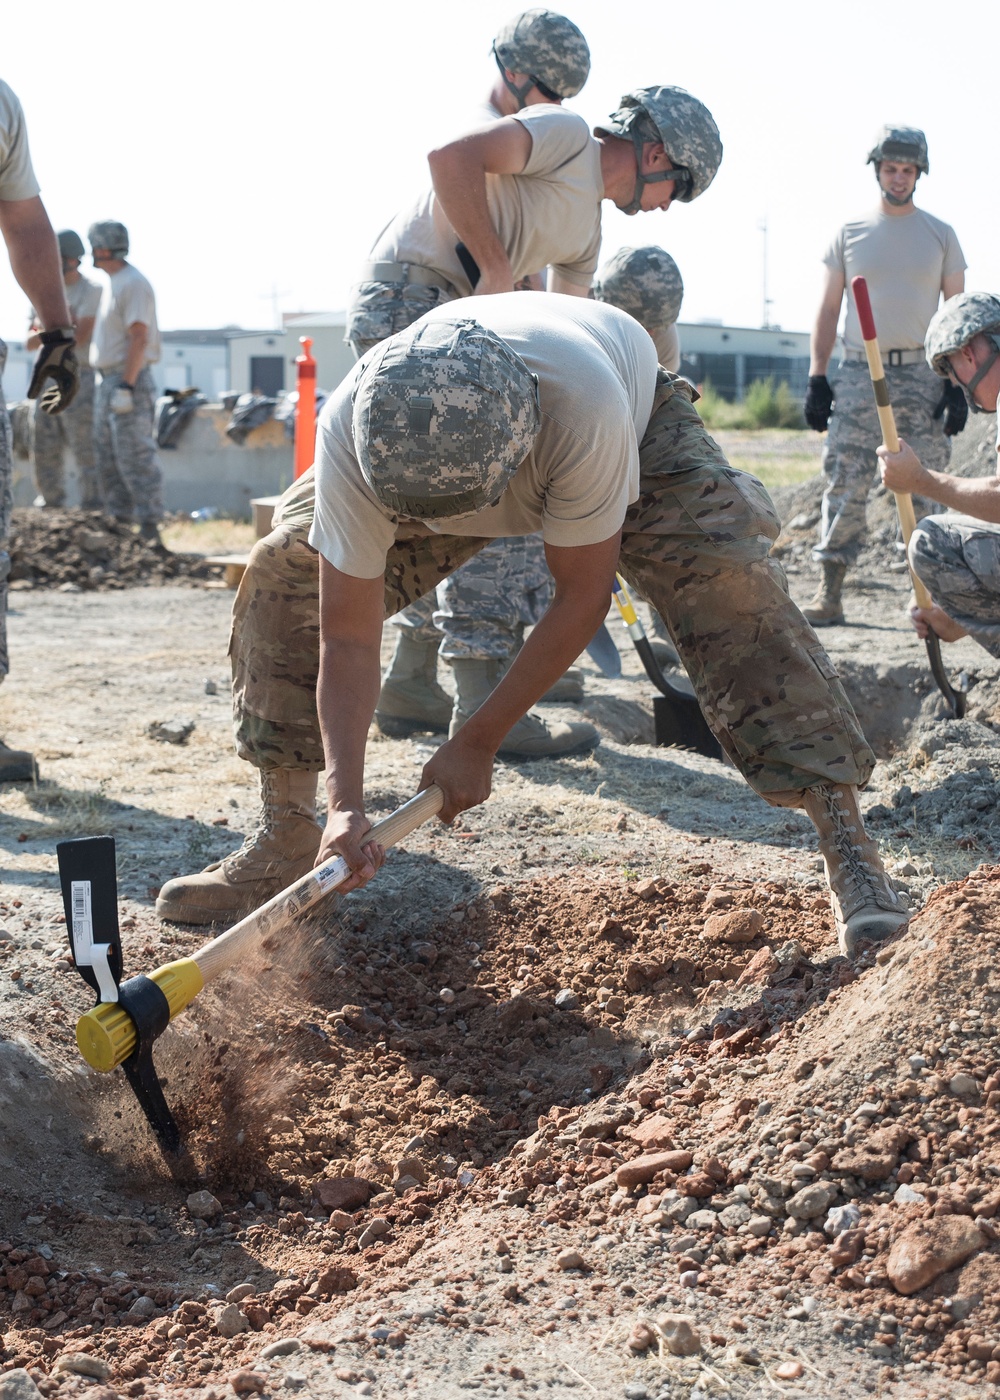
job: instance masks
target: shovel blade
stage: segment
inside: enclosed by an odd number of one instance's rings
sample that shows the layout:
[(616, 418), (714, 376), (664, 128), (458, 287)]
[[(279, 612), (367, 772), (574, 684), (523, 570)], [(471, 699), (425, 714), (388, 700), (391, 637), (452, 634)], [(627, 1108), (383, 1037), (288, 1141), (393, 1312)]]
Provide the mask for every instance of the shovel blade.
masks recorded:
[(610, 679), (616, 679), (621, 675), (622, 669), (621, 655), (606, 625), (602, 624), (586, 648), (588, 654), (604, 676)]
[(708, 757), (719, 760), (723, 757), (721, 747), (704, 718), (696, 699), (681, 695), (670, 698), (660, 695), (653, 697), (655, 740), (657, 746), (677, 747), (696, 751)]

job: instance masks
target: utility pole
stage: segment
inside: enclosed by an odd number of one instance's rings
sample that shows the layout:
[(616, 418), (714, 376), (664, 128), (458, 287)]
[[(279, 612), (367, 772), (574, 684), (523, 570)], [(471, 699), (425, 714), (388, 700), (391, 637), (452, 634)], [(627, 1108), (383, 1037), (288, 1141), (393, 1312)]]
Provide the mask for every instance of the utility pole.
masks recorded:
[(771, 323), (770, 309), (772, 302), (768, 294), (768, 223), (766, 217), (758, 223), (758, 228), (762, 235), (762, 320), (761, 325), (763, 329), (770, 329)]

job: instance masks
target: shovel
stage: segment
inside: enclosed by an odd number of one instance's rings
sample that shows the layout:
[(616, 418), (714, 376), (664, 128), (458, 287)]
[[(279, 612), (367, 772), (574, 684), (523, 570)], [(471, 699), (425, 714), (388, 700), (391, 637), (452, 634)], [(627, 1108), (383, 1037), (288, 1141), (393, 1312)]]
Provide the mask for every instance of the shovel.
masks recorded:
[[(888, 392), (866, 280), (858, 275), (851, 282), (872, 383), (876, 406), (886, 446), (893, 452), (899, 452), (899, 440)], [(931, 670), (937, 685), (950, 707), (954, 718), (961, 718), (966, 714), (967, 691), (951, 686), (942, 657), (939, 637), (929, 628), (925, 643)], [(911, 494), (893, 492), (907, 551), (916, 522)], [(917, 605), (922, 609), (933, 607), (933, 601), (927, 589), (911, 567), (910, 572)]]
[(648, 677), (660, 693), (653, 700), (656, 746), (670, 746), (694, 750), (708, 757), (721, 760), (723, 750), (704, 717), (690, 681), (687, 677), (670, 680), (665, 676), (656, 660), (649, 641), (635, 610), (624, 579), (618, 573), (612, 593), (636, 650)]
[[(59, 842), (56, 849), (72, 958), (82, 977), (97, 994), (97, 1004), (77, 1022), (77, 1044), (83, 1058), (93, 1069), (106, 1073), (121, 1065), (167, 1160), (175, 1167), (187, 1157), (177, 1124), (165, 1100), (152, 1058), (152, 1046), (173, 1018), (182, 1012), (208, 982), (239, 962), (268, 936), (285, 928), (344, 883), (351, 871), (341, 856), (326, 860), (191, 956), (122, 982), (123, 963), (118, 927), (115, 839), (105, 836)], [(388, 848), (441, 810), (443, 791), (433, 784), (371, 828), (365, 838)]]

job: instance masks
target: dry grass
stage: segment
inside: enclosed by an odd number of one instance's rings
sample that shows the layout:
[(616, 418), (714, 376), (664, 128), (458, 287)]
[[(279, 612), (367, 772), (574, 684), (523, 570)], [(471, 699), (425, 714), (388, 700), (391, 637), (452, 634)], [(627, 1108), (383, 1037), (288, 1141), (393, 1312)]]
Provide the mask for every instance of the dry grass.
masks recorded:
[(782, 429), (753, 431), (723, 429), (714, 429), (711, 434), (723, 449), (732, 467), (755, 474), (768, 488), (800, 484), (820, 472), (824, 438), (812, 432)]
[(161, 532), (164, 542), (170, 550), (180, 553), (193, 553), (212, 555), (247, 552), (257, 540), (252, 523), (223, 518), (205, 521), (194, 521), (182, 515), (164, 525)]

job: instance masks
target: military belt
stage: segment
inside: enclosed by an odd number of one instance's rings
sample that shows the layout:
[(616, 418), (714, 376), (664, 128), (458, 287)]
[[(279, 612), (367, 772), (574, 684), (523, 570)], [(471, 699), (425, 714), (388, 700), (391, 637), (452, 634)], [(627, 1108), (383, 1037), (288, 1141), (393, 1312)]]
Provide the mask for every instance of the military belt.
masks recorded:
[[(897, 349), (883, 350), (881, 356), (883, 365), (887, 367), (896, 367), (919, 363), (925, 361), (925, 351), (923, 346), (912, 349)], [(864, 350), (845, 350), (841, 362), (866, 362), (866, 354)]]
[(418, 264), (390, 262), (372, 262), (362, 266), (359, 281), (368, 282), (410, 283), (437, 287), (450, 292), (454, 292), (454, 287), (442, 274)]

